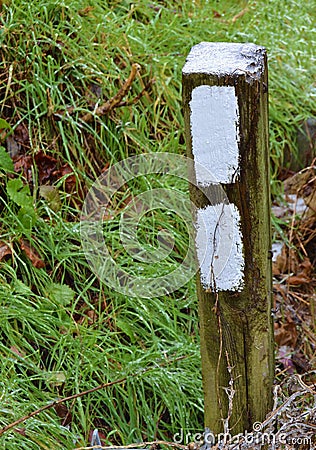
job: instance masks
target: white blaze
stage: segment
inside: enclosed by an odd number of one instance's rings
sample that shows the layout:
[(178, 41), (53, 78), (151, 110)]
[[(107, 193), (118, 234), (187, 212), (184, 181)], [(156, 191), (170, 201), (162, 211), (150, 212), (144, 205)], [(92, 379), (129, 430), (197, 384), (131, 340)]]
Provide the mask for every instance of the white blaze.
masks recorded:
[(203, 186), (220, 183), (234, 183), (239, 173), (239, 115), (237, 98), (234, 87), (230, 86), (216, 86), (202, 85), (193, 89), (190, 104), (191, 116), (190, 116), (192, 139), (192, 151), (194, 156), (197, 182)]
[(240, 227), (240, 215), (237, 207), (233, 204), (220, 204), (216, 205), (211, 205), (197, 211), (196, 236), (196, 246), (202, 286), (206, 289), (221, 291), (241, 291), (244, 283), (244, 262), (242, 238)]

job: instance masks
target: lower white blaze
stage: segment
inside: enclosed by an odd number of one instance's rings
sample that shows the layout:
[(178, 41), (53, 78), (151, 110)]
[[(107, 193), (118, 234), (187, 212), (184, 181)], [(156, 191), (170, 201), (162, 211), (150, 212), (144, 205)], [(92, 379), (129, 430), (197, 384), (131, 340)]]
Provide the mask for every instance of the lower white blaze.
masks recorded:
[(240, 215), (237, 207), (233, 204), (219, 204), (217, 205), (211, 205), (197, 211), (196, 236), (196, 247), (202, 286), (213, 291), (241, 291), (244, 284), (244, 263), (242, 236), (240, 226)]

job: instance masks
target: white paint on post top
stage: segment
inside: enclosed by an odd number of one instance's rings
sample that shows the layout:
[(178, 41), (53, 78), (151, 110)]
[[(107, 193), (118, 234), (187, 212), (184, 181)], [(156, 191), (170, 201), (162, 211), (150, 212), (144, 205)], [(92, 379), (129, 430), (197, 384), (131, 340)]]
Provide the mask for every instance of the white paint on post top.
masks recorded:
[(196, 180), (202, 186), (206, 186), (219, 183), (233, 183), (239, 174), (239, 115), (237, 98), (234, 87), (230, 86), (216, 86), (202, 85), (193, 89), (190, 104), (190, 117), (192, 141), (192, 150), (195, 162)]
[(244, 284), (244, 263), (242, 236), (240, 225), (240, 215), (237, 207), (233, 204), (219, 204), (215, 205), (210, 205), (197, 211), (196, 234), (196, 247), (200, 270), (201, 282), (204, 289), (209, 289), (213, 291), (242, 291)]
[(182, 71), (184, 75), (200, 73), (211, 74), (218, 76), (240, 74), (248, 74), (250, 77), (255, 78), (257, 73), (262, 72), (264, 67), (264, 58), (265, 50), (264, 48), (251, 43), (239, 44), (241, 43), (209, 42), (203, 42), (192, 47)]

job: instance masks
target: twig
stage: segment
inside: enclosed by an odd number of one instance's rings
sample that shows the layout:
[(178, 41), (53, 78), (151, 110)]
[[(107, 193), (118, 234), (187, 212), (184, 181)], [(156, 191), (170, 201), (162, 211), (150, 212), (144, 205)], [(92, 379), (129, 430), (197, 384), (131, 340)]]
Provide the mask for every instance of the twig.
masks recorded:
[(235, 23), (235, 22), (249, 11), (249, 8), (247, 7), (245, 8), (238, 13), (232, 18), (232, 22)]
[(6, 88), (4, 96), (4, 98), (2, 101), (1, 111), (0, 112), (0, 113), (2, 117), (4, 106), (5, 108), (7, 98), (8, 96), (12, 81), (13, 72), (14, 66), (13, 62), (9, 67), (8, 73), (9, 73), (8, 79), (7, 81)]
[[(114, 381), (101, 384), (95, 387), (85, 391), (57, 400), (46, 405), (22, 417), (0, 429), (0, 436), (9, 430), (13, 428), (23, 422), (37, 415), (46, 410), (53, 408), (58, 405), (67, 401), (78, 398), (82, 397), (88, 394), (108, 387), (116, 384), (120, 384), (126, 381), (128, 377), (125, 377)], [(136, 374), (132, 376), (136, 376)]]
[(115, 105), (115, 107), (131, 106), (138, 102), (143, 95), (147, 92), (150, 86), (156, 82), (156, 78), (152, 78), (145, 86), (140, 93), (136, 96), (130, 101), (123, 101)]
[(81, 121), (88, 123), (92, 121), (95, 116), (101, 116), (109, 112), (119, 105), (122, 100), (126, 95), (131, 87), (132, 84), (140, 68), (139, 64), (133, 63), (130, 74), (128, 78), (123, 85), (116, 94), (102, 105), (96, 109), (93, 113), (87, 113), (81, 117)]
[(74, 450), (88, 450), (98, 448), (106, 450), (116, 450), (116, 449), (120, 450), (126, 449), (141, 448), (145, 446), (160, 445), (164, 445), (169, 446), (174, 448), (178, 448), (182, 450), (187, 450), (187, 445), (177, 444), (179, 443), (165, 441), (161, 440), (156, 440), (158, 441), (153, 441), (138, 443), (121, 446), (116, 445), (112, 446), (104, 446), (100, 447), (92, 446), (75, 448)]
[(284, 411), (292, 402), (294, 400), (298, 397), (306, 394), (310, 394), (310, 389), (304, 389), (306, 390), (294, 392), (286, 401), (275, 410), (271, 412), (267, 419), (266, 419), (261, 423), (262, 429), (266, 427), (272, 421)]
[(121, 384), (125, 382), (130, 378), (133, 378), (153, 370), (159, 367), (164, 367), (165, 365), (174, 363), (184, 359), (188, 357), (187, 354), (172, 360), (167, 360), (162, 362), (156, 366), (150, 367), (139, 372), (110, 382), (103, 383), (95, 387), (80, 393), (74, 394), (69, 396), (52, 402), (20, 418), (0, 429), (0, 436), (11, 429), (23, 422), (41, 413), (42, 412), (55, 407), (60, 404), (70, 400), (76, 399), (97, 391), (117, 384)]
[(225, 387), (224, 389), (228, 397), (228, 408), (227, 417), (223, 420), (224, 430), (224, 434), (228, 434), (230, 433), (229, 422), (231, 418), (233, 411), (233, 402), (236, 391), (235, 392), (234, 383), (235, 379), (233, 376), (233, 371), (234, 367), (232, 367), (229, 360), (229, 356), (227, 350), (225, 351), (227, 363), (227, 367), (229, 374), (230, 378), (229, 383), (229, 387)]

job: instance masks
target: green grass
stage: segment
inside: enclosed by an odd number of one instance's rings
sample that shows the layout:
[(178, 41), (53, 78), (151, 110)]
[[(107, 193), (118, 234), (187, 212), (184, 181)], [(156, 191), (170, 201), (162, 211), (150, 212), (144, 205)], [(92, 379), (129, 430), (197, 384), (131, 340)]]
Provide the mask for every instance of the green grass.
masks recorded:
[[(195, 432), (203, 430), (203, 409), (198, 338), (197, 309), (194, 279), (170, 295), (145, 299), (119, 294), (97, 278), (85, 256), (80, 242), (79, 223), (83, 197), (104, 168), (128, 157), (146, 152), (166, 152), (185, 154), (181, 105), (181, 70), (191, 46), (201, 41), (253, 42), (267, 47), (269, 57), (270, 137), (274, 184), (285, 151), (296, 152), (296, 131), (301, 121), (315, 114), (315, 89), (313, 44), (315, 40), (315, 1), (183, 1), (66, 1), (36, 0), (29, 3), (14, 0), (2, 5), (0, 21), (1, 65), (0, 104), (1, 118), (7, 120), (13, 128), (16, 142), (22, 126), (25, 138), (21, 137), (19, 154), (36, 155), (41, 151), (56, 158), (58, 167), (66, 165), (73, 171), (72, 192), (67, 187), (67, 174), (57, 177), (50, 176), (44, 184), (55, 185), (58, 199), (54, 208), (45, 196), (39, 196), (40, 171), (34, 163), (28, 179), (29, 192), (19, 201), (6, 190), (11, 176), (4, 170), (0, 175), (1, 242), (9, 245), (13, 253), (0, 260), (0, 350), (1, 380), (0, 427), (56, 399), (84, 391), (104, 382), (127, 376), (126, 382), (67, 403), (65, 408), (71, 415), (70, 426), (64, 427), (62, 414), (52, 408), (19, 425), (20, 432), (11, 430), (0, 437), (2, 449), (72, 449), (88, 443), (89, 433), (96, 427), (107, 436), (106, 443), (124, 444), (158, 438), (171, 439), (181, 428)], [(147, 277), (176, 265), (188, 246), (186, 228), (180, 218), (169, 216), (164, 210), (145, 215), (139, 230), (139, 241), (149, 249), (155, 246), (157, 233), (163, 229), (174, 232), (178, 253), (170, 254), (165, 266), (146, 266)], [(118, 108), (107, 116), (97, 117), (89, 124), (81, 122), (82, 115), (90, 111), (88, 102), (101, 103), (115, 95), (130, 72), (132, 63), (138, 63), (141, 68), (126, 99), (130, 103), (149, 82), (147, 92), (135, 104)], [(118, 193), (116, 201), (119, 208), (132, 195), (159, 187), (186, 193), (186, 184), (172, 179), (152, 176), (130, 183)], [(136, 271), (131, 256), (119, 249), (119, 226), (114, 222), (106, 223), (105, 236), (119, 255), (120, 265)], [(32, 243), (46, 267), (36, 268), (21, 248), (21, 238)], [(247, 6), (247, 12), (236, 20), (231, 20)], [(99, 86), (99, 96), (94, 94), (94, 86)], [(1, 145), (10, 148), (4, 139)]]

